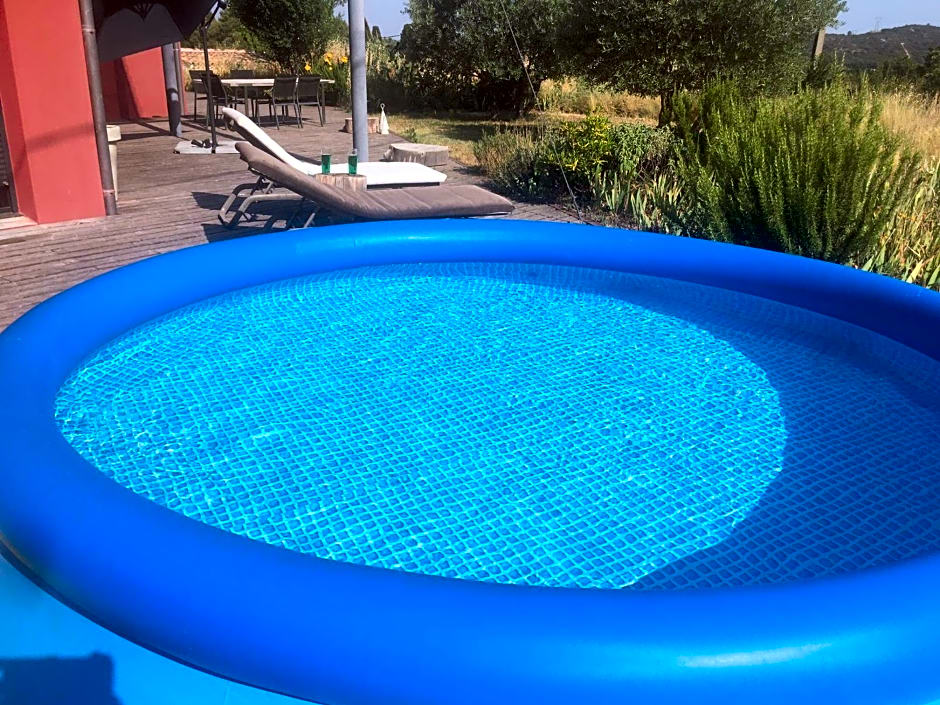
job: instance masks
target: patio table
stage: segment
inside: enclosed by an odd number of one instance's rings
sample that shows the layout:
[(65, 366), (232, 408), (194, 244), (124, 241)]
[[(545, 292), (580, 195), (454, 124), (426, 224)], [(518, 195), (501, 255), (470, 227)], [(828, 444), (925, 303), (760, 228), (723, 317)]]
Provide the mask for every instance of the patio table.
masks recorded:
[[(226, 79), (221, 79), (222, 84), (227, 87), (232, 89), (237, 98), (239, 89), (244, 91), (243, 97), (247, 106), (248, 88), (273, 88), (275, 78), (228, 78)], [(335, 84), (335, 80), (320, 78), (318, 88), (318, 99), (320, 112), (323, 114), (325, 110), (325, 86)], [(256, 114), (252, 117), (257, 121), (258, 117), (256, 109)]]

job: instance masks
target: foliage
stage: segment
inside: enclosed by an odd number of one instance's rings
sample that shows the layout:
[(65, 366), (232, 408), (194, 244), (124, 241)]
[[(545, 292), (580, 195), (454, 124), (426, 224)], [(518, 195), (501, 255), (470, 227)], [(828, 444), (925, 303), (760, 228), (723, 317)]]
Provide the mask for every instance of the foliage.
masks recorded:
[(330, 50), (324, 53), (320, 58), (313, 61), (308, 61), (304, 66), (304, 73), (335, 81), (329, 90), (336, 95), (336, 105), (344, 105), (348, 103), (350, 92), (350, 76), (348, 55), (343, 51)]
[(637, 124), (628, 124), (613, 125), (608, 118), (600, 116), (590, 116), (578, 122), (565, 122), (548, 134), (551, 148), (551, 165), (559, 163), (563, 166), (570, 182), (575, 189), (585, 195), (597, 196), (603, 189), (604, 178), (609, 183), (628, 182), (638, 176), (648, 176), (662, 167), (671, 144), (668, 132)]
[(667, 217), (667, 213), (673, 213), (683, 207), (682, 191), (676, 175), (668, 170), (658, 174), (647, 182), (639, 185), (630, 195), (628, 200), (624, 205), (625, 214), (639, 230), (681, 235), (686, 234)]
[(922, 64), (906, 56), (892, 59), (885, 62), (868, 74), (869, 80), (883, 90), (899, 90), (912, 89), (923, 92), (929, 96), (940, 96), (940, 45), (927, 53)]
[[(247, 30), (234, 12), (227, 10), (220, 13), (210, 25), (207, 30), (207, 44), (209, 48), (224, 49), (235, 49), (242, 48), (246, 43)], [(202, 48), (201, 32), (198, 28), (192, 35), (182, 42), (182, 47), (193, 48)]]
[(663, 123), (667, 119), (671, 96), (679, 89), (696, 89), (718, 76), (745, 80), (753, 87), (791, 87), (797, 85), (805, 72), (808, 38), (818, 29), (832, 24), (844, 5), (843, 0), (713, 0), (704, 3), (699, 0), (671, 0), (667, 2), (650, 2), (646, 0), (585, 0), (572, 4), (572, 18), (566, 25), (566, 51), (586, 74), (597, 80), (609, 81), (631, 92), (660, 97), (664, 108)]
[(334, 10), (337, 0), (231, 0), (226, 14), (231, 13), (241, 22), (245, 29), (245, 48), (256, 55), (278, 66), (281, 71), (292, 74), (300, 74), (311, 57), (322, 55), (335, 32)]
[(536, 131), (527, 129), (503, 131), (485, 135), (475, 146), (475, 156), (480, 166), (496, 188), (506, 194), (520, 199), (537, 201), (554, 198), (558, 188), (548, 176), (546, 167), (551, 161), (547, 144)]
[(873, 255), (860, 264), (861, 268), (903, 279), (908, 282), (918, 284), (940, 290), (940, 161), (936, 161), (927, 171), (927, 175), (908, 204), (896, 214), (885, 230)]
[(506, 131), (485, 136), (477, 145), (476, 154), (478, 162), (497, 187), (511, 195), (526, 199), (547, 200), (558, 198), (566, 191), (562, 170), (580, 199), (616, 210), (623, 206), (633, 182), (650, 178), (666, 164), (671, 147), (671, 135), (666, 131), (639, 124), (614, 124), (603, 116), (590, 116), (582, 120), (520, 131)]
[(868, 256), (902, 207), (909, 203), (920, 182), (920, 158), (902, 137), (886, 128), (881, 120), (881, 103), (868, 92), (851, 92), (842, 82), (820, 90), (805, 90), (783, 98), (746, 97), (739, 88), (726, 82), (709, 85), (699, 96), (684, 94), (675, 100), (676, 129), (680, 142), (678, 168), (685, 204), (667, 215), (675, 230), (713, 239), (783, 251), (843, 263)]
[(847, 79), (847, 72), (844, 61), (840, 56), (824, 55), (813, 60), (810, 64), (803, 81), (803, 87), (810, 89), (823, 89), (834, 83), (843, 82)]
[(409, 0), (410, 24), (403, 30), (399, 46), (412, 71), (409, 80), (412, 94), (424, 97), (427, 107), (492, 111), (510, 109), (521, 112), (532, 106), (533, 100), (504, 12), (508, 14), (525, 58), (525, 64), (537, 88), (542, 80), (556, 74), (558, 68), (557, 31), (562, 22), (568, 0)]

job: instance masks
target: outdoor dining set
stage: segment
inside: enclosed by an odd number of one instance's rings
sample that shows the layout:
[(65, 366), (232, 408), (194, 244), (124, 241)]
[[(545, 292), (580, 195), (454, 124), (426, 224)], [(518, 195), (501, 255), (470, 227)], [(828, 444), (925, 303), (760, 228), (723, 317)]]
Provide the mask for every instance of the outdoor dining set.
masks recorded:
[[(302, 108), (307, 106), (316, 108), (321, 127), (325, 122), (325, 88), (335, 81), (314, 76), (257, 77), (252, 70), (233, 70), (228, 77), (222, 78), (213, 72), (209, 74), (208, 80), (217, 111), (222, 108), (243, 106), (245, 112), (256, 121), (260, 120), (260, 111), (263, 106), (268, 106), (268, 118), (273, 120), (279, 130), (281, 122), (291, 121), (290, 111), (293, 107), (293, 118), (299, 127), (303, 127)], [(193, 96), (193, 118), (198, 119), (198, 101), (203, 100), (208, 107), (208, 96), (206, 72), (202, 70), (190, 70), (190, 77)]]

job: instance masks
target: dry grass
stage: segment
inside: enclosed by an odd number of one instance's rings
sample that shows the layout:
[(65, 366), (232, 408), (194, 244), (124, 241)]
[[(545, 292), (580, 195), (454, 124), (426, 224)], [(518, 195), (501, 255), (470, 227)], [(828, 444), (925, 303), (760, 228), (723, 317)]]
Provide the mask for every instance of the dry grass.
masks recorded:
[(453, 114), (431, 114), (427, 115), (413, 114), (388, 114), (390, 129), (395, 133), (413, 142), (438, 144), (449, 147), (451, 157), (457, 161), (468, 166), (480, 166), (474, 152), (474, 146), (485, 133), (497, 131), (510, 124), (522, 126), (528, 121), (501, 121), (486, 115), (470, 113), (455, 113)]
[(862, 268), (896, 277), (909, 282), (940, 290), (940, 160), (936, 160), (925, 172), (925, 177), (913, 199), (890, 223), (883, 234), (878, 251), (866, 262), (862, 264)]
[[(274, 66), (258, 59), (244, 50), (238, 49), (209, 49), (209, 56), (211, 71), (223, 77), (236, 69), (248, 69), (256, 71), (260, 75), (275, 75), (276, 71)], [(189, 70), (204, 70), (205, 65), (202, 49), (181, 48), (181, 63), (184, 75), (185, 89), (190, 90)]]
[[(486, 134), (503, 131), (509, 128), (518, 129), (531, 128), (560, 122), (581, 120), (585, 115), (575, 112), (552, 111), (534, 113), (522, 118), (507, 115), (495, 116), (488, 114), (459, 112), (430, 114), (414, 113), (397, 114), (392, 112), (388, 116), (391, 131), (413, 142), (430, 143), (447, 146), (453, 159), (465, 165), (475, 167), (480, 166), (474, 148), (476, 143)], [(617, 116), (610, 118), (613, 123), (638, 122), (646, 124), (656, 124), (655, 120)]]
[(569, 78), (559, 81), (545, 80), (540, 89), (539, 96), (542, 109), (551, 113), (562, 113), (578, 115), (600, 114), (612, 118), (626, 118), (654, 124), (658, 121), (660, 107), (658, 99), (607, 90), (589, 85), (578, 79)]
[(896, 92), (884, 96), (884, 110), (883, 119), (889, 127), (910, 137), (914, 144), (929, 160), (940, 159), (940, 95), (929, 98), (913, 92)]
[(880, 250), (862, 267), (940, 290), (940, 96), (926, 97), (913, 91), (889, 93), (883, 96), (884, 109), (883, 121), (892, 129), (908, 137), (925, 158), (925, 178), (913, 201), (889, 225), (882, 238)]

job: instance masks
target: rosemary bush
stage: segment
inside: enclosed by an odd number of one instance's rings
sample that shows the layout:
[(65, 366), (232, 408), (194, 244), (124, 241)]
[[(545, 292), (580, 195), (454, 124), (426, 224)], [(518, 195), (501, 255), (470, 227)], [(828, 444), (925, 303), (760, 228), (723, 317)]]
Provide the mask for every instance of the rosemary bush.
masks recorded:
[(905, 140), (882, 124), (880, 100), (866, 90), (853, 92), (840, 81), (819, 89), (807, 89), (792, 95), (756, 98), (743, 95), (732, 83), (714, 83), (698, 95), (682, 94), (675, 99), (674, 121), (679, 143), (677, 169), (684, 196), (679, 207), (664, 208), (673, 231), (843, 263), (863, 259), (872, 253), (901, 208), (910, 202), (922, 179), (920, 157)]

